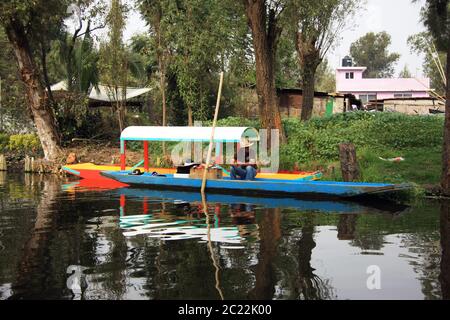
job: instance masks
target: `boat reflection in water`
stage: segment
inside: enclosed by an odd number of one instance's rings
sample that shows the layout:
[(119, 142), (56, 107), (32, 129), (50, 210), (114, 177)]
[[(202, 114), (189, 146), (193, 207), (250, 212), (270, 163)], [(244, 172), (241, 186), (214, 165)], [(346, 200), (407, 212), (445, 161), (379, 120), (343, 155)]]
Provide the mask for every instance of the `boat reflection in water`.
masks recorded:
[[(230, 214), (236, 218), (232, 226), (220, 226), (220, 219), (222, 206), (218, 203), (214, 204), (210, 203), (207, 205), (210, 216), (210, 226), (206, 223), (205, 215), (201, 202), (195, 202), (185, 201), (183, 195), (179, 195), (176, 199), (168, 199), (144, 192), (141, 197), (136, 196), (135, 190), (129, 190), (125, 189), (119, 191), (120, 195), (120, 220), (119, 224), (125, 237), (132, 237), (140, 235), (145, 235), (151, 238), (158, 238), (169, 241), (172, 240), (180, 240), (197, 239), (201, 242), (211, 241), (226, 245), (221, 248), (236, 249), (242, 249), (242, 246), (236, 246), (244, 241), (243, 235), (248, 235), (248, 232), (240, 225), (244, 223), (240, 221), (245, 215), (253, 216), (253, 220), (245, 223), (251, 224), (255, 223), (255, 215), (254, 206), (250, 205), (244, 205), (245, 212), (240, 210), (241, 205), (234, 205), (230, 206)], [(141, 214), (127, 214), (127, 199), (142, 202)], [(172, 204), (171, 210), (166, 211), (166, 204)], [(136, 213), (135, 208), (132, 213)]]
[[(238, 245), (248, 240), (259, 240), (258, 233), (258, 226), (256, 222), (256, 210), (266, 208), (290, 208), (303, 211), (337, 214), (352, 214), (377, 213), (398, 214), (404, 212), (408, 207), (397, 204), (391, 204), (378, 208), (365, 204), (350, 202), (312, 201), (287, 198), (259, 198), (229, 195), (207, 194), (207, 203), (210, 225), (205, 224), (205, 217), (200, 193), (127, 188), (122, 188), (112, 191), (120, 196), (120, 226), (123, 231), (124, 236), (129, 237), (140, 235), (168, 240), (175, 240), (198, 239), (206, 242), (209, 231), (209, 241), (230, 245), (237, 245), (226, 247), (231, 249), (245, 248)], [(230, 220), (225, 227), (221, 225), (221, 218), (225, 213)], [(127, 206), (127, 201), (134, 204), (132, 211), (128, 213)], [(135, 203), (143, 202), (140, 211), (136, 210)], [(174, 210), (164, 210), (169, 203)]]

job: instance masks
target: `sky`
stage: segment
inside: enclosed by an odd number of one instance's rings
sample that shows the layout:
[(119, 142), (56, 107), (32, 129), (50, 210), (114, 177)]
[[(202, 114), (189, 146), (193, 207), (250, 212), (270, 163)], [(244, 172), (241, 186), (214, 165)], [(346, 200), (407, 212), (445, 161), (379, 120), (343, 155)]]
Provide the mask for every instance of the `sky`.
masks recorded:
[(412, 0), (367, 0), (366, 6), (366, 10), (359, 15), (355, 20), (353, 25), (350, 30), (346, 30), (341, 34), (342, 39), (336, 49), (328, 55), (329, 63), (334, 67), (338, 67), (343, 57), (349, 53), (351, 43), (367, 33), (372, 31), (375, 32), (385, 31), (391, 35), (392, 42), (389, 51), (399, 53), (401, 56), (396, 67), (396, 75), (407, 65), (413, 76), (421, 77), (423, 57), (415, 54), (411, 53), (407, 41), (409, 36), (425, 30), (425, 28), (420, 21), (420, 10), (424, 2), (423, 0), (413, 3)]
[[(389, 51), (399, 53), (401, 56), (396, 67), (396, 77), (406, 64), (414, 77), (418, 77), (422, 76), (422, 67), (423, 57), (411, 53), (406, 39), (411, 35), (424, 31), (424, 27), (420, 20), (420, 9), (425, 0), (419, 0), (416, 4), (411, 0), (366, 0), (365, 9), (348, 25), (346, 29), (341, 35), (341, 39), (334, 50), (329, 52), (328, 56), (329, 64), (334, 68), (340, 66), (342, 58), (349, 54), (350, 45), (360, 37), (371, 31), (376, 32), (385, 31), (391, 35), (392, 42)], [(126, 40), (136, 33), (146, 32), (147, 28), (144, 22), (136, 11), (130, 13), (124, 35)]]

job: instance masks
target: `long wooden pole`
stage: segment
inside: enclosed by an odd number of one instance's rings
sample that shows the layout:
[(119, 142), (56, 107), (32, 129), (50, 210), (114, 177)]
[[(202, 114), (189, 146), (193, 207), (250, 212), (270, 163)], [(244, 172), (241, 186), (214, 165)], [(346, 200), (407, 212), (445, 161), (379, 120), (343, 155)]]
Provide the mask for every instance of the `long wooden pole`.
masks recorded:
[(206, 183), (207, 171), (211, 157), (215, 130), (218, 114), (220, 103), (222, 89), (223, 79), (224, 74), (222, 71), (220, 75), (220, 80), (218, 93), (213, 122), (211, 133), (209, 146), (207, 156), (205, 168), (203, 174), (201, 189), (201, 193), (203, 194), (205, 190)]
[(207, 236), (208, 248), (210, 252), (210, 256), (212, 260), (215, 270), (215, 280), (216, 282), (215, 287), (218, 292), (220, 296), (221, 300), (224, 300), (224, 296), (220, 286), (219, 269), (220, 269), (216, 259), (214, 255), (211, 239), (211, 232), (210, 217), (208, 213), (208, 209), (206, 199), (205, 191), (207, 171), (211, 156), (214, 137), (215, 128), (218, 116), (223, 80), (223, 72), (221, 72), (220, 77), (220, 82), (215, 111), (210, 140), (206, 162), (204, 170), (203, 175), (201, 190), (201, 194), (204, 213), (205, 213), (207, 229)]

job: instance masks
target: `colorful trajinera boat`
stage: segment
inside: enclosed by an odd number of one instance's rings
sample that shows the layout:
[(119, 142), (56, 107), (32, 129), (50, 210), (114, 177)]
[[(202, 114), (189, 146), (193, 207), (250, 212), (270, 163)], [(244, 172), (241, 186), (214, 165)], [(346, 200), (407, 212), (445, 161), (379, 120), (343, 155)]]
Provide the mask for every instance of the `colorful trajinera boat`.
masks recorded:
[[(200, 190), (203, 179), (187, 174), (180, 174), (174, 169), (157, 169), (149, 167), (148, 141), (210, 142), (212, 127), (165, 127), (135, 126), (124, 129), (120, 138), (120, 144), (121, 162), (120, 166), (109, 167), (81, 164), (62, 167), (65, 171), (100, 184), (104, 184), (110, 187), (114, 184), (118, 187), (131, 186), (157, 189)], [(378, 183), (355, 183), (324, 181), (318, 181), (323, 175), (319, 172), (305, 172), (292, 174), (280, 173), (258, 173), (255, 179), (250, 181), (231, 179), (224, 169), (223, 174), (215, 179), (207, 179), (206, 190), (209, 193), (234, 194), (253, 196), (270, 195), (309, 198), (349, 198), (384, 194), (396, 192), (410, 188), (410, 186)], [(241, 144), (245, 141), (258, 142), (260, 138), (257, 130), (250, 127), (216, 127), (214, 137), (216, 161), (221, 164), (223, 144)], [(139, 164), (133, 167), (126, 167), (126, 141), (143, 141), (144, 158)], [(138, 168), (143, 162), (144, 168)]]

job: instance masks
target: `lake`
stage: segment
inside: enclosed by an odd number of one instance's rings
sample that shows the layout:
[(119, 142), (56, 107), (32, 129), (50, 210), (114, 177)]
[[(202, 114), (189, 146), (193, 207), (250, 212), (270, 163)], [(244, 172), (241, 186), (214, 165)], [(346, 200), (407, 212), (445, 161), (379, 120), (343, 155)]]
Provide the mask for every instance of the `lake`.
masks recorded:
[(370, 203), (311, 201), (290, 199), (250, 198), (235, 196), (207, 195), (208, 217), (204, 213), (199, 194), (133, 189), (92, 190), (79, 187), (78, 182), (31, 174), (8, 174), (0, 172), (0, 299), (291, 299), (450, 299), (450, 203), (424, 199), (411, 207), (381, 201)]

